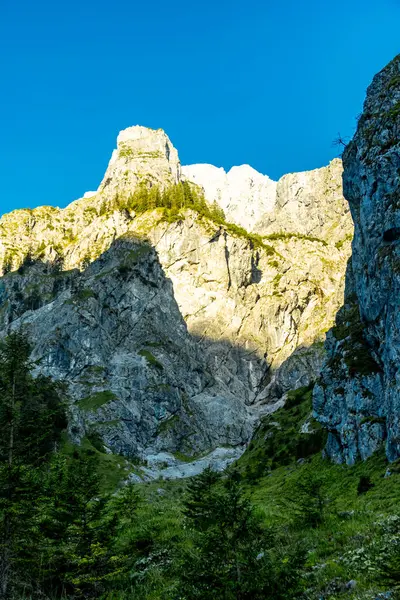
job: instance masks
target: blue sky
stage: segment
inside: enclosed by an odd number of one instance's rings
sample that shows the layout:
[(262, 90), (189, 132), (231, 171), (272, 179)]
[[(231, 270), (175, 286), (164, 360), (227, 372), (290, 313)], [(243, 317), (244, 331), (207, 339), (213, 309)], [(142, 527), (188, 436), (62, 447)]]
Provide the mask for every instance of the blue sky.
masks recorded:
[(338, 153), (331, 143), (339, 131), (344, 135), (353, 135), (356, 115), (361, 112), (365, 90), (373, 75), (399, 52), (400, 0), (289, 0), (280, 2), (268, 0), (179, 0), (143, 2), (132, 0), (60, 0), (0, 0), (0, 71), (2, 90), (0, 97), (0, 214), (15, 208), (49, 204), (63, 206), (99, 185), (120, 129), (136, 124), (165, 129), (179, 152), (182, 163), (209, 162), (227, 169), (236, 164), (246, 163), (276, 179), (284, 173), (320, 167)]

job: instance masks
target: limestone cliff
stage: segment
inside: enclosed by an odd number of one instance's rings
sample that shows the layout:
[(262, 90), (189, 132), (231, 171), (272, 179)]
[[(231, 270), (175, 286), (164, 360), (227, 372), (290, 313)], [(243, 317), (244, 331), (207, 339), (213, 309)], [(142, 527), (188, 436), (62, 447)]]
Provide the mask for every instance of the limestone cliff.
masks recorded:
[(400, 280), (400, 97), (400, 55), (374, 78), (368, 90), (363, 113), (359, 120), (356, 134), (344, 152), (344, 194), (349, 202), (355, 229), (352, 255), (348, 269), (345, 304), (338, 315), (335, 326), (329, 333), (327, 339), (328, 358), (314, 396), (314, 406), (317, 417), (330, 431), (327, 452), (334, 459), (352, 464), (358, 458), (368, 458), (385, 440), (388, 459), (393, 461), (400, 456), (400, 313), (398, 303)]
[[(194, 457), (225, 445), (240, 450), (249, 439), (256, 419), (279, 401), (287, 390), (306, 384), (318, 373), (323, 357), (323, 338), (343, 300), (344, 271), (349, 253), (350, 219), (340, 195), (340, 163), (325, 169), (321, 178), (327, 185), (314, 190), (314, 201), (308, 182), (310, 177), (318, 180), (318, 173), (290, 175), (292, 184), (286, 186), (271, 210), (270, 179), (260, 205), (267, 208), (275, 225), (281, 218), (282, 228), (261, 236), (248, 235), (245, 231), (185, 208), (172, 215), (162, 207), (140, 212), (118, 207), (115, 198), (128, 196), (139, 184), (164, 188), (188, 178), (189, 169), (182, 174), (176, 150), (164, 132), (135, 127), (122, 132), (100, 188), (62, 210), (50, 207), (11, 212), (0, 220), (0, 333), (24, 325), (34, 343), (34, 357), (39, 369), (69, 383), (72, 397), (70, 432), (77, 441), (85, 435), (102, 441), (113, 451), (140, 458), (169, 457), (173, 454)], [(297, 230), (283, 227), (288, 206), (295, 207), (301, 197), (301, 219), (312, 218), (315, 206), (324, 212), (320, 228)], [(330, 229), (335, 232), (330, 238), (324, 234)]]
[(204, 188), (206, 200), (211, 203), (216, 202), (223, 210), (228, 221), (238, 224), (250, 231), (254, 230), (257, 222), (266, 214), (274, 210), (276, 196), (276, 183), (267, 176), (261, 174), (248, 165), (234, 167), (226, 173), (224, 169), (205, 164), (199, 164), (181, 167), (183, 176)]

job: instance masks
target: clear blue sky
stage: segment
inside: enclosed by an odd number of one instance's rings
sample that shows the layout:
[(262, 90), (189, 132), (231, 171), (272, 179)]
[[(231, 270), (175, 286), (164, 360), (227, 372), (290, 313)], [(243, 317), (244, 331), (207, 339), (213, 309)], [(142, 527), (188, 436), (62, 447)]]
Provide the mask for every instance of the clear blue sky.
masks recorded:
[(1, 93), (0, 98), (0, 214), (14, 208), (44, 204), (64, 205), (99, 185), (120, 129), (136, 124), (165, 129), (179, 152), (182, 163), (208, 162), (227, 168), (245, 162), (276, 179), (287, 172), (316, 168), (325, 164), (338, 152), (331, 144), (338, 132), (351, 136), (368, 85), (373, 75), (400, 51), (400, 0), (245, 0), (151, 0), (67, 0), (0, 0)]

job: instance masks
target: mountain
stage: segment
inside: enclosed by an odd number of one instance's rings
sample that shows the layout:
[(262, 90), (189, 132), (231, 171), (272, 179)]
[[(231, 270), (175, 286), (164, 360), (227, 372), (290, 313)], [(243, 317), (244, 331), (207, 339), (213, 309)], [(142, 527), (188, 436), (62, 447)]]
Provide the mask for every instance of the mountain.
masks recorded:
[(365, 459), (373, 453), (385, 442), (387, 458), (392, 461), (400, 457), (400, 397), (399, 393), (400, 315), (398, 303), (400, 279), (400, 256), (399, 252), (400, 226), (400, 164), (399, 149), (400, 127), (400, 54), (376, 76), (368, 89), (363, 112), (358, 121), (357, 133), (344, 151), (344, 194), (349, 203), (355, 229), (352, 255), (347, 268), (345, 304), (336, 317), (336, 324), (327, 335), (327, 360), (314, 393), (314, 414), (329, 431), (327, 453), (334, 461), (352, 464), (359, 458)]
[(249, 165), (244, 165), (233, 167), (226, 173), (224, 169), (205, 164), (199, 164), (182, 167), (182, 174), (189, 180), (201, 186), (204, 190), (206, 199), (211, 203), (216, 202), (223, 210), (228, 221), (238, 224), (250, 231), (256, 230), (256, 224), (265, 214), (273, 211), (275, 205), (277, 184), (268, 177), (259, 173)]
[(327, 167), (306, 173), (285, 175), (277, 184), (247, 166), (233, 168), (228, 174), (208, 165), (181, 168), (178, 154), (165, 132), (137, 126), (122, 131), (100, 187), (62, 210), (52, 207), (13, 211), (0, 219), (0, 332), (4, 333), (24, 326), (34, 345), (33, 357), (39, 371), (68, 382), (71, 397), (69, 433), (74, 441), (97, 440), (110, 451), (147, 462), (149, 477), (163, 468), (174, 476), (199, 468), (193, 462), (212, 452), (207, 459), (222, 466), (242, 453), (260, 416), (282, 405), (286, 392), (316, 379), (324, 357), (323, 339), (343, 301), (345, 267), (349, 256), (352, 227), (348, 206), (341, 193), (342, 162), (335, 160)]
[(16, 211), (0, 219), (0, 597), (5, 598), (113, 598), (226, 600), (234, 598), (288, 600), (397, 599), (400, 579), (399, 336), (400, 55), (372, 80), (355, 136), (340, 159), (312, 172), (288, 174), (275, 183), (245, 165), (227, 172), (209, 165), (183, 166), (166, 133), (135, 126), (122, 132), (99, 190), (88, 193), (63, 210), (52, 207)]

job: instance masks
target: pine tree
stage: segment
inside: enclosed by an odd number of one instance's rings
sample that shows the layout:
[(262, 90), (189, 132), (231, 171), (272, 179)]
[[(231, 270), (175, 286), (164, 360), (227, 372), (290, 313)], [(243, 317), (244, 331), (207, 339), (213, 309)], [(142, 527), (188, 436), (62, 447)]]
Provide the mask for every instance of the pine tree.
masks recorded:
[(193, 546), (184, 556), (179, 569), (180, 576), (179, 593), (182, 600), (262, 600), (269, 598), (280, 600), (293, 598), (299, 592), (300, 572), (304, 562), (304, 553), (295, 546), (286, 549), (283, 557), (274, 547), (274, 534), (270, 531), (264, 530), (249, 501), (244, 495), (237, 472), (232, 472), (223, 483), (211, 483), (208, 476), (204, 477), (202, 486), (199, 479), (189, 488), (189, 498), (186, 502), (186, 515), (195, 532)]
[(382, 563), (378, 564), (378, 570), (377, 579), (380, 584), (390, 589), (392, 593), (390, 597), (396, 600), (400, 599), (400, 550), (394, 545), (392, 550)]
[(30, 346), (26, 336), (21, 332), (14, 332), (0, 344), (0, 583), (0, 598), (10, 598), (21, 585), (25, 587), (30, 584), (27, 567), (34, 559), (35, 547), (38, 538), (37, 521), (41, 496), (41, 489), (45, 475), (43, 465), (49, 458), (60, 438), (61, 432), (66, 423), (61, 387), (42, 377), (36, 380), (31, 376)]
[(187, 489), (187, 496), (184, 502), (184, 513), (194, 527), (200, 531), (207, 528), (215, 517), (214, 502), (217, 491), (216, 484), (220, 478), (220, 474), (208, 467), (199, 475), (193, 478), (189, 483)]
[(13, 263), (11, 255), (7, 254), (4, 256), (3, 263), (3, 276), (7, 274), (12, 271)]
[(325, 490), (325, 479), (311, 469), (302, 472), (300, 478), (295, 480), (288, 490), (287, 502), (290, 503), (292, 511), (295, 513), (299, 522), (315, 528), (323, 523), (328, 501)]
[(149, 191), (148, 194), (148, 210), (152, 210), (160, 206), (161, 204), (161, 196), (160, 191), (158, 186), (152, 186)]
[(42, 591), (59, 595), (66, 594), (78, 598), (86, 598), (97, 597), (106, 590), (108, 580), (119, 576), (124, 569), (126, 557), (114, 551), (114, 542), (122, 520), (127, 519), (127, 513), (132, 514), (137, 497), (130, 489), (113, 500), (101, 492), (101, 480), (97, 455), (93, 451), (75, 450), (71, 457), (57, 458), (53, 466), (50, 485), (52, 492), (43, 525), (46, 532), (46, 542), (43, 546), (42, 562), (46, 565), (46, 572), (42, 574)]
[(210, 210), (212, 219), (217, 222), (225, 223), (225, 214), (223, 210), (218, 204), (215, 200), (212, 205)]

